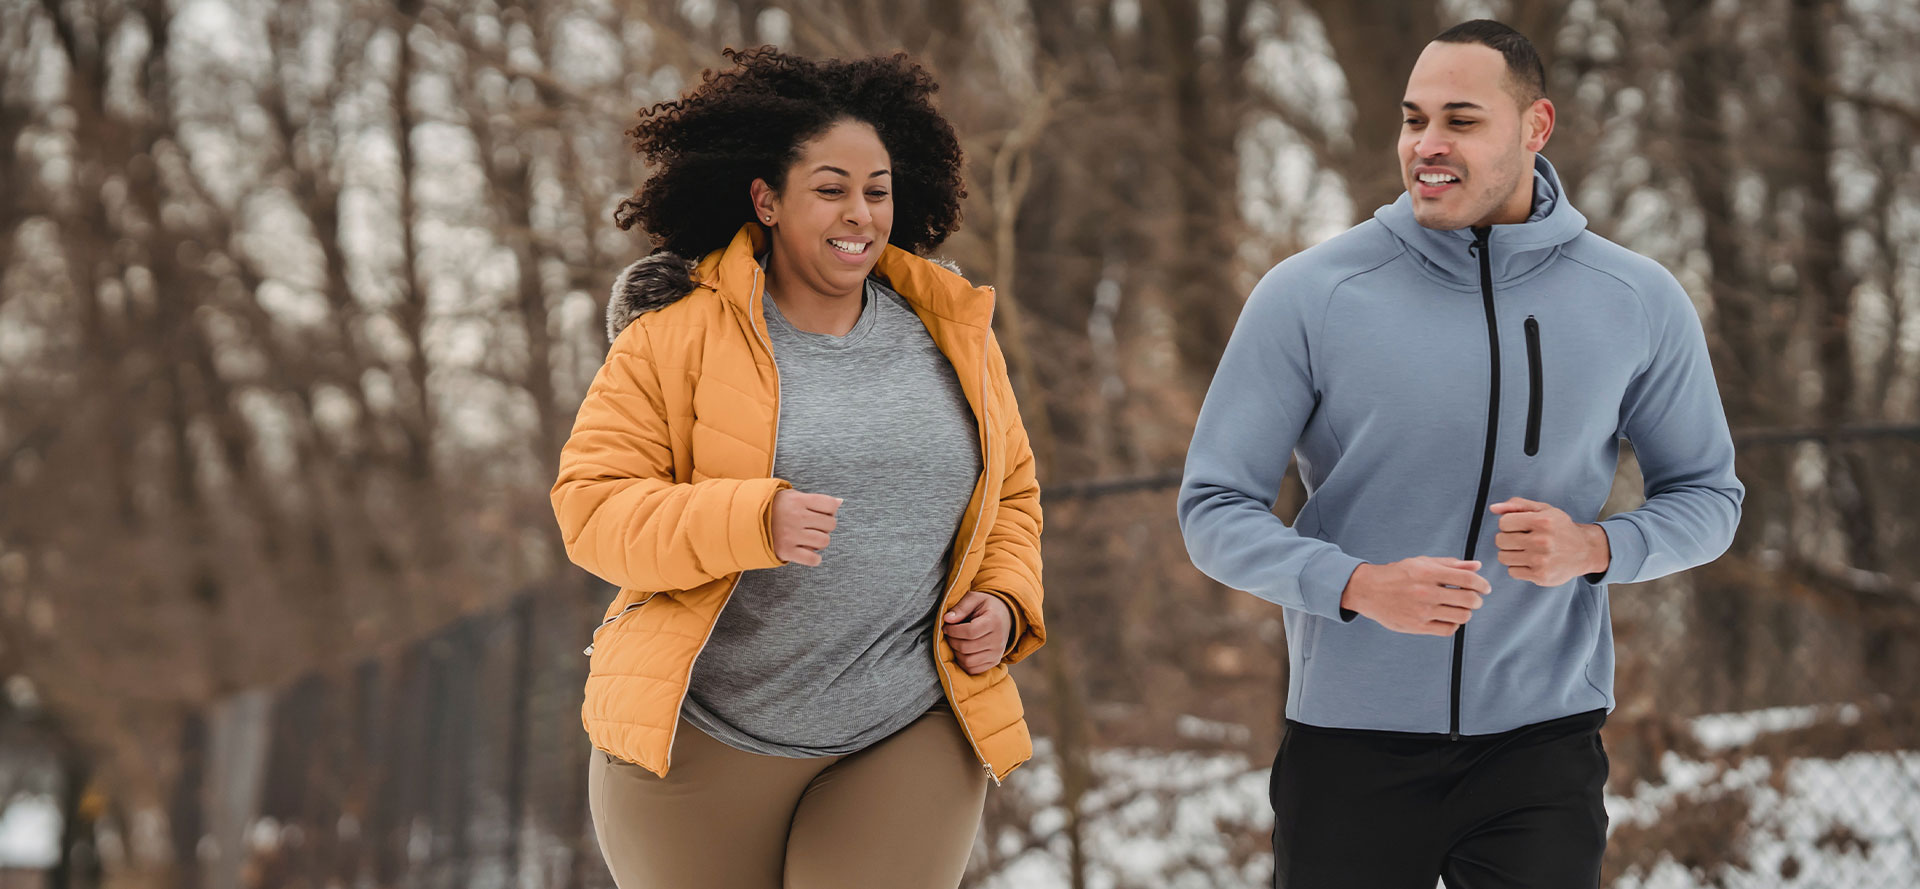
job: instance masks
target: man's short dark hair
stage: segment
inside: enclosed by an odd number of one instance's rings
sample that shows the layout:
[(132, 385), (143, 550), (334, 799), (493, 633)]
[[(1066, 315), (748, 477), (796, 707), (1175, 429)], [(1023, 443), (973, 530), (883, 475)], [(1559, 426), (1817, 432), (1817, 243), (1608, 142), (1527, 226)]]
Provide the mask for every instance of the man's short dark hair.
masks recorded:
[(1483, 45), (1500, 52), (1506, 61), (1511, 88), (1523, 107), (1545, 97), (1545, 73), (1543, 64), (1534, 45), (1526, 36), (1499, 21), (1480, 19), (1462, 23), (1449, 28), (1434, 38), (1432, 42)]

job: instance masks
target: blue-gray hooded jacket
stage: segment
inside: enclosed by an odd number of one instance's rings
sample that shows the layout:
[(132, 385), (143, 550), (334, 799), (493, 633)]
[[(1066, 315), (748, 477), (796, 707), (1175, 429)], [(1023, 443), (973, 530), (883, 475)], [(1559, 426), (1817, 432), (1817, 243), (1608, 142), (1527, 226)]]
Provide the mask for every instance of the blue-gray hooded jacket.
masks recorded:
[[(1438, 231), (1418, 225), (1406, 194), (1361, 225), (1280, 263), (1260, 281), (1245, 304), (1200, 412), (1178, 497), (1178, 515), (1191, 559), (1209, 577), (1283, 606), (1291, 666), (1286, 716), (1310, 725), (1430, 733), (1485, 734), (1612, 705), (1613, 651), (1606, 585), (1653, 579), (1713, 560), (1733, 538), (1744, 494), (1699, 318), (1683, 287), (1660, 265), (1587, 231), (1549, 163), (1537, 159), (1535, 214), (1523, 224), (1490, 226), (1481, 245), (1474, 230)], [(1610, 492), (1622, 436), (1633, 444), (1645, 481), (1645, 505), (1601, 521), (1612, 552), (1609, 569), (1550, 588), (1514, 579), (1496, 557), (1497, 520), (1487, 506), (1515, 496), (1552, 504), (1579, 521), (1594, 521)], [(1479, 559), (1493, 592), (1454, 638), (1400, 634), (1339, 607), (1344, 587), (1356, 566), (1424, 555)], [(1270, 512), (1292, 451), (1309, 498), (1291, 527)]]

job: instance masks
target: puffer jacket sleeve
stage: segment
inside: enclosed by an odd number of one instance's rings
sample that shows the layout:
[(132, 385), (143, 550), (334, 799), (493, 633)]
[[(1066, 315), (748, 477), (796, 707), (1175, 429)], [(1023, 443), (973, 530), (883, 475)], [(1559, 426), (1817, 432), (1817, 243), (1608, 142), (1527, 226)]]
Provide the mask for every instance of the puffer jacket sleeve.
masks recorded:
[(1008, 377), (1005, 361), (996, 339), (989, 339), (989, 375), (999, 394), (1002, 428), (997, 445), (1006, 448), (1005, 468), (997, 512), (987, 536), (982, 562), (972, 581), (971, 588), (995, 595), (1008, 604), (1015, 621), (1013, 640), (1003, 661), (1010, 664), (1019, 662), (1043, 645), (1047, 636), (1042, 610), (1043, 593), (1040, 543), (1043, 523), (1033, 454)]
[(776, 492), (791, 486), (778, 478), (712, 478), (693, 483), (676, 483), (666, 404), (646, 328), (635, 322), (620, 334), (590, 387), (560, 457), (559, 475), (549, 494), (571, 561), (622, 589), (685, 590), (742, 570), (776, 567), (785, 564), (773, 552), (770, 528), (770, 504)]

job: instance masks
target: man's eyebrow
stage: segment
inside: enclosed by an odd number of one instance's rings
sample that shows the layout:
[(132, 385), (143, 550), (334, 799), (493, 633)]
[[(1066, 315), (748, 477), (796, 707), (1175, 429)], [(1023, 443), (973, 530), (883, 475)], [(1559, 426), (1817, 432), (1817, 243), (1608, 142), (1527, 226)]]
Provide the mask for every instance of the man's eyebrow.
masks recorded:
[[(1442, 106), (1442, 110), (1484, 110), (1483, 106), (1471, 102), (1458, 101), (1448, 103)], [(1416, 103), (1409, 101), (1402, 101), (1403, 108), (1417, 112), (1421, 110)]]

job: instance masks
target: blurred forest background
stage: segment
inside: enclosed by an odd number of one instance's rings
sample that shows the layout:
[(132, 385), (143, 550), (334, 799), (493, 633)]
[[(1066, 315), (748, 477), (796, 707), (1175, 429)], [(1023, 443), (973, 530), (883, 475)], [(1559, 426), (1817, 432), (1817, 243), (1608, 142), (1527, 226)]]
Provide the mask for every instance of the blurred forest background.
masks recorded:
[[(769, 43), (820, 56), (909, 50), (933, 69), (970, 157), (966, 226), (941, 252), (1000, 294), (997, 318), (1042, 470), (1051, 645), (1018, 669), (1041, 755), (994, 793), (968, 882), (977, 887), (1255, 886), (1268, 879), (1265, 767), (1278, 739), (1285, 664), (1279, 609), (1211, 583), (1188, 565), (1173, 516), (1173, 483), (1209, 376), (1251, 282), (1278, 260), (1365, 218), (1401, 190), (1392, 152), (1404, 79), (1424, 41), (1455, 21), (1491, 14), (1530, 34), (1545, 54), (1560, 124), (1547, 151), (1596, 231), (1661, 260), (1686, 284), (1704, 318), (1749, 493), (1740, 538), (1717, 564), (1659, 582), (1613, 588), (1621, 704), (1609, 724), (1612, 887), (1920, 885), (1920, 181), (1920, 6), (1903, 0), (1420, 2), (1416, 0), (462, 0), (0, 0), (0, 865), (0, 887), (610, 887), (586, 817), (581, 650), (612, 591), (566, 562), (546, 498), (561, 443), (606, 346), (600, 316), (612, 274), (650, 246), (610, 224), (612, 207), (646, 176), (622, 135), (638, 108), (679, 94), (728, 47)], [(1628, 454), (1609, 510), (1636, 505), (1640, 481)], [(1292, 477), (1279, 510), (1289, 519), (1304, 497)]]

